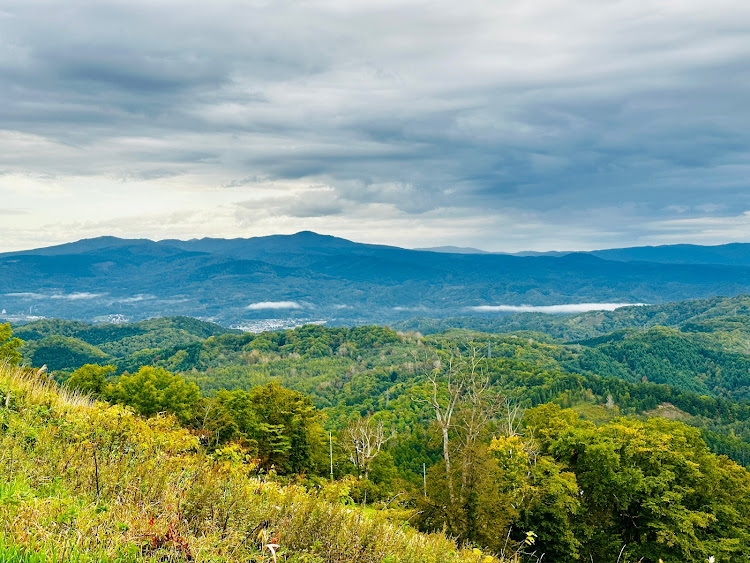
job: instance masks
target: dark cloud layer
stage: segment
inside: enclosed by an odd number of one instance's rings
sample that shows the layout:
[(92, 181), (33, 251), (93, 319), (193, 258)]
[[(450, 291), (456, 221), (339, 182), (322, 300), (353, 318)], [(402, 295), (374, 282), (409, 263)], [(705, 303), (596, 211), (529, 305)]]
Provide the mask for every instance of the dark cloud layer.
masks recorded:
[[(369, 240), (405, 244), (461, 244), (496, 249), (611, 246), (657, 242), (750, 240), (750, 39), (750, 5), (730, 1), (660, 0), (650, 3), (555, 0), (496, 2), (359, 1), (187, 2), (119, 1), (10, 1), (0, 11), (0, 177), (0, 191), (15, 209), (41, 205), (28, 193), (50, 190), (80, 202), (80, 209), (98, 216), (84, 186), (96, 184), (106, 192), (116, 180), (141, 198), (161, 180), (196, 218), (194, 234), (252, 234), (313, 228)], [(46, 240), (90, 232), (40, 209)], [(141, 221), (133, 215), (133, 233), (155, 236), (156, 214)], [(205, 204), (211, 191), (220, 190), (215, 211)], [(16, 244), (32, 244), (32, 231), (17, 238)]]

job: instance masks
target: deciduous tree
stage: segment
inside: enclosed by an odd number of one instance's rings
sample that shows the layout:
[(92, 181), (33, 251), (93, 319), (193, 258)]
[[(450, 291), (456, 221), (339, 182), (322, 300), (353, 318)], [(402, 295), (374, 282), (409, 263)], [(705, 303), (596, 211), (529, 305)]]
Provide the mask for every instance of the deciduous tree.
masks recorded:
[(195, 408), (200, 398), (199, 388), (193, 382), (188, 382), (180, 375), (171, 373), (162, 368), (145, 366), (132, 375), (123, 374), (111, 392), (111, 397), (114, 401), (133, 406), (137, 412), (146, 416), (152, 416), (160, 412), (167, 412), (175, 414), (185, 424), (192, 419), (195, 413)]
[(116, 370), (116, 366), (110, 365), (87, 364), (74, 371), (65, 383), (69, 389), (73, 390), (99, 398), (103, 397), (107, 384), (107, 376), (111, 374)]
[(14, 366), (21, 362), (22, 357), (20, 351), (20, 347), (24, 344), (21, 339), (12, 336), (12, 330), (10, 324), (6, 323), (0, 325), (0, 362), (4, 362)]
[(322, 465), (323, 452), (322, 441), (323, 432), (319, 422), (319, 413), (310, 399), (301, 393), (284, 388), (277, 383), (273, 382), (263, 386), (255, 387), (251, 390), (219, 391), (215, 399), (220, 407), (218, 413), (227, 431), (226, 422), (230, 420), (235, 430), (226, 434), (232, 439), (246, 440), (265, 469), (273, 467), (281, 473), (303, 473), (317, 470), (318, 465)]

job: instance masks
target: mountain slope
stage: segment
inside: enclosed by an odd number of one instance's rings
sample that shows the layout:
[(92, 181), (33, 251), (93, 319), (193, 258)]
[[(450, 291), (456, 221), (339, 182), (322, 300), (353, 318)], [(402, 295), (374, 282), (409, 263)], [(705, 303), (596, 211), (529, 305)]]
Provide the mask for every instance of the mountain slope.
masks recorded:
[(711, 264), (741, 266), (750, 266), (750, 244), (744, 243), (731, 243), (722, 245), (708, 246), (685, 244), (624, 248), (592, 251), (591, 254), (604, 259), (622, 261), (645, 261), (669, 264)]
[[(274, 560), (278, 556), (289, 561), (347, 561), (353, 553), (361, 563), (397, 562), (473, 563), (480, 559), (479, 550), (460, 548), (442, 534), (420, 534), (387, 512), (348, 506), (339, 500), (347, 495), (347, 483), (325, 483), (320, 488), (281, 484), (268, 475), (258, 476), (251, 459), (240, 455), (237, 445), (207, 455), (197, 436), (177, 426), (175, 418), (161, 414), (145, 420), (127, 408), (96, 403), (23, 369), (0, 364), (0, 450), (7, 455), (0, 456), (0, 561), (150, 562), (155, 561), (237, 562)], [(497, 559), (487, 556), (484, 561), (497, 563)]]

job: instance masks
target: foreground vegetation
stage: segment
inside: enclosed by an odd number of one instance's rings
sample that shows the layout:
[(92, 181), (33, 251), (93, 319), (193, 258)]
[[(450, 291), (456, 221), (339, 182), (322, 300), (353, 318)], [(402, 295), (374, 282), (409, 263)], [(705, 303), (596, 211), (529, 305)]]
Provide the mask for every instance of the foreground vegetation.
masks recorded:
[(206, 456), (197, 438), (178, 426), (174, 417), (160, 415), (144, 420), (125, 407), (104, 405), (61, 389), (41, 375), (18, 368), (0, 368), (0, 530), (0, 555), (30, 560), (24, 553), (41, 553), (60, 561), (148, 560), (245, 561), (466, 561), (493, 561), (476, 551), (459, 549), (441, 534), (425, 535), (415, 532), (395, 514), (362, 510), (350, 504), (346, 480), (309, 488), (256, 475), (254, 463), (229, 446)]

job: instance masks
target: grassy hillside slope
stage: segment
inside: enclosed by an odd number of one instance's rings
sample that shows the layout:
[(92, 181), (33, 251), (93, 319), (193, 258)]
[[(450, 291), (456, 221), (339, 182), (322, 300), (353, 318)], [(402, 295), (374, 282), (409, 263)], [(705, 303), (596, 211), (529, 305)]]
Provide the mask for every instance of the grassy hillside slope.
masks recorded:
[(476, 550), (461, 550), (441, 534), (420, 535), (396, 516), (371, 510), (366, 512), (347, 503), (347, 482), (336, 482), (309, 489), (256, 476), (253, 463), (231, 447), (209, 456), (202, 452), (197, 438), (177, 426), (173, 417), (138, 418), (127, 408), (96, 403), (60, 389), (44, 376), (22, 368), (0, 367), (0, 559), (18, 561), (283, 561), (314, 562), (333, 561), (494, 562)]

